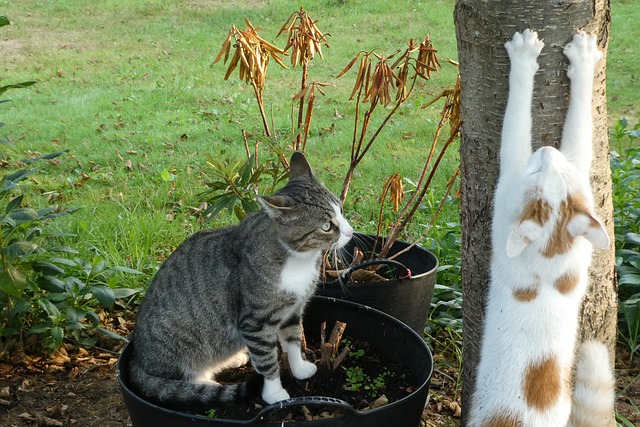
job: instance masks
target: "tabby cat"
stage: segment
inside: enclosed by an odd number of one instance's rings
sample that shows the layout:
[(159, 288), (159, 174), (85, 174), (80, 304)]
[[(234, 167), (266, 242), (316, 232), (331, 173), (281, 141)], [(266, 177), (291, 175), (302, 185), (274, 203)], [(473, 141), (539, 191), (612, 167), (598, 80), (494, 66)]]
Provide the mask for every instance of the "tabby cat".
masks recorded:
[(316, 371), (316, 366), (303, 358), (301, 352), (301, 319), (305, 305), (314, 292), (323, 252), (344, 246), (351, 238), (353, 230), (343, 216), (340, 201), (320, 183), (302, 153), (293, 153), (290, 163), (290, 175), (288, 183), (271, 197), (260, 197), (261, 210), (248, 216), (237, 225), (199, 232), (183, 242), (163, 264), (154, 278), (140, 307), (131, 343), (133, 350), (130, 365), (130, 381), (143, 397), (168, 407), (205, 406), (217, 402), (233, 402), (248, 398), (261, 385), (248, 383), (224, 385), (215, 382), (214, 375), (225, 367), (239, 366), (251, 360), (256, 371), (264, 377), (261, 394), (265, 402), (270, 403), (290, 398), (281, 383), (278, 360), (278, 341), (286, 352), (292, 373), (298, 379), (310, 378)]
[(574, 363), (579, 310), (586, 291), (592, 247), (607, 248), (610, 243), (606, 230), (593, 212), (593, 199), (589, 179), (592, 156), (592, 118), (591, 105), (595, 64), (603, 57), (596, 44), (596, 37), (579, 32), (563, 50), (570, 62), (568, 74), (571, 81), (570, 104), (563, 130), (560, 150), (546, 146), (531, 154), (531, 103), (538, 56), (544, 46), (534, 31), (524, 30), (505, 45), (511, 61), (508, 102), (503, 125), (500, 158), (500, 174), (495, 196), (492, 236), (493, 252), (481, 355), (468, 425), (475, 427), (521, 426), (525, 427), (608, 426), (613, 422), (614, 384), (606, 346), (595, 341), (580, 345), (572, 403), (571, 374)]

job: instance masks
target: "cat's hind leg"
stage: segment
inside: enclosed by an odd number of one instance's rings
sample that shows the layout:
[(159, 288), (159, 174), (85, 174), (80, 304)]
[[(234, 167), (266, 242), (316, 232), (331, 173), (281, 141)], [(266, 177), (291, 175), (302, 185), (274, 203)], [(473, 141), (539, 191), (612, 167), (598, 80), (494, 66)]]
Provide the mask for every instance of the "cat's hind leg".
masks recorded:
[(216, 383), (215, 378), (216, 374), (228, 369), (234, 369), (246, 365), (250, 360), (248, 350), (245, 346), (245, 348), (225, 359), (193, 371), (185, 369), (183, 375), (187, 378), (199, 383)]
[(213, 375), (227, 369), (233, 369), (241, 367), (247, 364), (250, 360), (248, 349), (245, 347), (222, 362), (216, 365), (212, 371)]

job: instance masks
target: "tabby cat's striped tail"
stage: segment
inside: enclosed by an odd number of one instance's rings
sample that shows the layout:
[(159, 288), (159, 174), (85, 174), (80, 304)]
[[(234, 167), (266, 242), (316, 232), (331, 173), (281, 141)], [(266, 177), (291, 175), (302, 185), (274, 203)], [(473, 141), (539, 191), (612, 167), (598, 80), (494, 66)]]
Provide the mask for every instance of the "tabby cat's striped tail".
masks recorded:
[(580, 346), (576, 366), (576, 378), (570, 420), (566, 427), (607, 427), (613, 424), (615, 393), (615, 381), (610, 365), (608, 348), (602, 343), (589, 341), (584, 343)]
[(137, 363), (129, 363), (129, 377), (132, 384), (138, 392), (145, 398), (168, 408), (190, 408), (195, 409), (206, 408), (215, 403), (234, 403), (246, 401), (259, 396), (265, 379), (260, 375), (251, 376), (247, 382), (234, 384), (221, 384), (214, 382), (191, 382), (179, 379), (171, 379), (153, 376), (147, 373)]

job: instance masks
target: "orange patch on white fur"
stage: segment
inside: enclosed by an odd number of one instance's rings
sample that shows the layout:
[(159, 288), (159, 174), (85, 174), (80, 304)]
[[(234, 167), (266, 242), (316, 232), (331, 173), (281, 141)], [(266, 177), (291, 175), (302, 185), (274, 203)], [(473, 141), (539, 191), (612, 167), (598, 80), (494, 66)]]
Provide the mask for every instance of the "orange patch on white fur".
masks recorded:
[(579, 194), (570, 194), (565, 201), (562, 202), (559, 209), (559, 215), (551, 236), (545, 248), (542, 253), (543, 256), (550, 258), (563, 254), (569, 251), (573, 245), (574, 237), (569, 233), (568, 226), (571, 220), (578, 214), (591, 214), (586, 201), (585, 195)]
[(517, 301), (524, 302), (529, 302), (535, 299), (538, 295), (538, 288), (518, 288), (513, 291), (513, 296)]
[(578, 274), (574, 271), (569, 271), (560, 276), (554, 283), (554, 287), (562, 294), (566, 294), (572, 292), (576, 287), (579, 282), (579, 278)]
[(557, 402), (561, 395), (563, 387), (563, 381), (561, 371), (556, 358), (553, 356), (537, 364), (529, 366), (525, 373), (523, 387), (526, 402), (529, 406), (538, 410), (543, 411)]
[(522, 422), (514, 415), (505, 414), (505, 413), (500, 412), (492, 415), (485, 421), (482, 423), (481, 427), (518, 427), (522, 426)]
[(552, 210), (551, 206), (545, 201), (540, 199), (539, 199), (528, 202), (524, 209), (519, 222), (530, 220), (536, 223), (541, 226), (545, 224), (549, 220)]

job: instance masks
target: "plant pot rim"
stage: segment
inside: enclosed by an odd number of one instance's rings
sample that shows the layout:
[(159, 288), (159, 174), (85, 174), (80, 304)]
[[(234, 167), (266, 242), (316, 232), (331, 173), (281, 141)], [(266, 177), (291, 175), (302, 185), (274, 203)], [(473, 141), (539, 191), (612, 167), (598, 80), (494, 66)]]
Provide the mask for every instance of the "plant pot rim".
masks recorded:
[[(429, 269), (416, 274), (412, 269), (412, 273), (411, 278), (420, 278), (424, 276), (432, 274), (437, 271), (439, 264), (438, 258), (428, 249), (416, 243), (415, 245), (408, 250), (405, 254), (415, 250), (422, 253), (429, 258), (433, 266)], [(386, 241), (389, 237), (358, 232), (354, 232), (354, 236), (347, 244), (348, 246), (352, 244), (358, 248), (358, 242), (357, 237), (359, 237), (373, 240), (377, 238), (381, 239), (382, 242)], [(400, 248), (399, 250), (392, 253), (391, 256), (381, 257), (379, 259), (385, 260), (399, 252), (411, 246), (412, 244), (405, 240), (397, 239), (392, 246), (392, 248)], [(361, 285), (367, 285), (371, 283), (367, 282), (348, 282), (348, 286)], [(370, 282), (373, 283), (381, 284), (385, 282)]]

